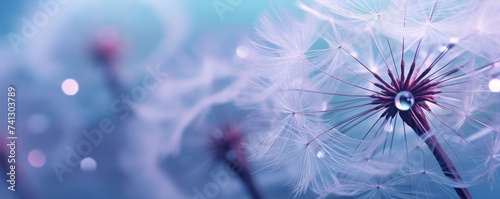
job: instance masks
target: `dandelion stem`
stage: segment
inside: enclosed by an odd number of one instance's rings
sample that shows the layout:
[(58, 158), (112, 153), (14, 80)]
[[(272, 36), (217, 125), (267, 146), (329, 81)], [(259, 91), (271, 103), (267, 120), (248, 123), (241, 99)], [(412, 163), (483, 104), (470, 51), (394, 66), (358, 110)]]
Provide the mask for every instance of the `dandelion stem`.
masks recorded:
[[(424, 140), (427, 145), (432, 152), (435, 158), (438, 162), (441, 168), (444, 173), (444, 175), (454, 180), (455, 181), (460, 182), (462, 181), (460, 176), (453, 163), (439, 143), (436, 137), (434, 135), (427, 138), (429, 139)], [(460, 198), (464, 199), (468, 198), (472, 198), (467, 188), (454, 187), (455, 191), (456, 191)], [(413, 128), (417, 135), (422, 136), (423, 134), (427, 134), (427, 132), (423, 132), (418, 128)]]
[(258, 190), (252, 177), (248, 167), (243, 167), (242, 170), (243, 171), (239, 173), (239, 176), (242, 180), (246, 186), (248, 190), (254, 199), (260, 199), (262, 198), (260, 193)]
[[(438, 162), (444, 174), (444, 175), (457, 182), (462, 182), (461, 178), (453, 163), (444, 150), (441, 146), (435, 135), (430, 135), (429, 133), (430, 127), (421, 108), (410, 109), (411, 115), (406, 112), (400, 112), (400, 115), (404, 122), (410, 126), (419, 137), (422, 138), (433, 154), (435, 158)], [(455, 190), (461, 199), (472, 198), (467, 188), (454, 187)]]

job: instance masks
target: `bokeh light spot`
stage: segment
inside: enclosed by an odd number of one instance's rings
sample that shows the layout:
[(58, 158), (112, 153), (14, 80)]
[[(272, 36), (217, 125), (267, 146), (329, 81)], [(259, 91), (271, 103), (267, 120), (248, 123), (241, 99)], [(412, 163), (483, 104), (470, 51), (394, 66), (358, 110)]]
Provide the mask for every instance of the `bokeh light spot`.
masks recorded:
[(328, 101), (327, 103), (326, 101), (322, 103), (322, 110), (324, 111), (328, 110), (328, 104), (329, 106)]
[(30, 164), (34, 167), (40, 167), (44, 165), (46, 161), (46, 159), (45, 155), (42, 151), (38, 150), (32, 150), (28, 155), (28, 160)]
[(320, 159), (324, 157), (325, 155), (323, 151), (318, 151), (320, 152), (317, 152), (316, 156), (317, 154), (317, 158), (321, 158)]
[(96, 161), (92, 158), (91, 157), (87, 157), (83, 159), (82, 159), (80, 163), (80, 168), (81, 166), (82, 171), (87, 172), (92, 172), (96, 170), (97, 165)]
[(392, 132), (394, 128), (392, 124), (388, 123), (384, 126), (384, 130), (388, 132)]
[(236, 52), (237, 56), (241, 58), (245, 58), (247, 57), (249, 53), (249, 49), (247, 47), (243, 46), (238, 46), (236, 50)]
[(491, 79), (489, 83), (489, 89), (494, 92), (500, 92), (500, 79), (499, 79), (493, 78), (495, 79)]
[(79, 88), (79, 86), (77, 82), (73, 79), (66, 79), (62, 84), (62, 88), (63, 92), (67, 95), (74, 95), (78, 92)]

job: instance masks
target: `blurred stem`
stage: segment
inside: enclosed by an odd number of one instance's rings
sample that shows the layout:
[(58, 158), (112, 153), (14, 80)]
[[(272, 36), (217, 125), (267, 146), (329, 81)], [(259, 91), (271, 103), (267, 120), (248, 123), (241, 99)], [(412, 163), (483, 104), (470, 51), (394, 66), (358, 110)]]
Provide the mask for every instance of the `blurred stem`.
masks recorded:
[(245, 186), (252, 196), (252, 198), (257, 199), (261, 199), (262, 197), (258, 189), (250, 172), (250, 168), (247, 159), (246, 155), (244, 151), (241, 147), (237, 147), (239, 148), (235, 151), (236, 155), (237, 153), (235, 161), (231, 161), (227, 160), (225, 161), (232, 166), (236, 166), (235, 168), (238, 175), (241, 179), (245, 185)]
[[(444, 173), (444, 175), (452, 179), (457, 182), (462, 182), (462, 180), (452, 161), (445, 152), (438, 141), (436, 137), (433, 135), (426, 139), (425, 138), (425, 142), (429, 148), (432, 152), (435, 158), (438, 162), (441, 168)], [(454, 187), (455, 190), (461, 199), (471, 199), (472, 197), (469, 192), (467, 188)], [(428, 135), (427, 132), (423, 132), (420, 128), (413, 128), (417, 135), (421, 137), (425, 137), (425, 135)]]
[(260, 199), (262, 198), (259, 192), (251, 175), (247, 168), (246, 170), (247, 170), (246, 172), (245, 169), (243, 171), (239, 173), (239, 176), (243, 181), (248, 190), (254, 199)]

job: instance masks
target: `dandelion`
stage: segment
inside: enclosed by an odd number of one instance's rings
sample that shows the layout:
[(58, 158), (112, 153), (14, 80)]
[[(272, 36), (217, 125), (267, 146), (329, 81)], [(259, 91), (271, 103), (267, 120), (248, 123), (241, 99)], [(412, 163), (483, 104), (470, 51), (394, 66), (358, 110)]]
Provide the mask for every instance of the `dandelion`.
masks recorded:
[(251, 174), (250, 167), (246, 152), (243, 147), (246, 143), (241, 127), (236, 124), (226, 124), (226, 126), (221, 129), (220, 133), (216, 134), (212, 133), (210, 136), (210, 140), (208, 144), (208, 148), (213, 154), (215, 160), (224, 162), (228, 166), (233, 169), (244, 184), (250, 194), (253, 198), (258, 199), (262, 198), (261, 194), (258, 189)]
[(233, 198), (244, 193), (252, 198), (259, 199), (263, 197), (260, 189), (262, 184), (258, 184), (253, 173), (252, 166), (248, 157), (248, 151), (244, 148), (247, 143), (247, 133), (251, 128), (250, 123), (243, 118), (244, 111), (236, 109), (232, 103), (210, 106), (208, 113), (197, 115), (195, 120), (185, 131), (183, 136), (185, 137), (180, 144), (180, 153), (176, 156), (170, 156), (159, 160), (159, 169), (168, 176), (175, 180), (175, 186), (181, 188), (185, 195), (197, 198)]
[[(145, 180), (156, 183), (161, 189), (153, 187), (139, 192), (155, 198), (161, 197), (188, 198), (235, 198), (237, 194), (246, 193), (249, 197), (260, 198), (262, 193), (259, 189), (265, 187), (253, 178), (250, 161), (245, 148), (247, 138), (245, 132), (249, 131), (248, 126), (242, 124), (238, 117), (237, 111), (226, 114), (227, 110), (238, 109), (232, 104), (246, 86), (248, 81), (246, 77), (245, 68), (235, 64), (231, 59), (245, 59), (245, 46), (239, 46), (234, 43), (212, 37), (208, 37), (200, 43), (208, 45), (202, 45), (198, 42), (183, 44), (201, 50), (195, 54), (179, 52), (161, 69), (169, 74), (156, 89), (152, 90), (148, 98), (136, 107), (137, 124), (129, 123), (131, 129), (128, 134), (130, 141), (138, 144), (127, 146), (127, 150), (122, 157), (124, 168), (133, 177), (139, 168), (146, 166), (142, 175), (133, 180), (139, 182)], [(234, 46), (232, 55), (213, 50), (212, 42), (224, 46)], [(220, 184), (213, 179), (212, 175), (222, 178), (227, 175)], [(205, 54), (207, 50), (211, 51), (214, 55)]]
[[(254, 44), (255, 63), (258, 76), (256, 85), (269, 95), (266, 99), (273, 103), (269, 111), (281, 113), (258, 144), (258, 157), (283, 161), (281, 165), (292, 159), (302, 166), (297, 168), (301, 173), (296, 191), (302, 194), (309, 186), (320, 194), (361, 195), (367, 194), (371, 197), (399, 197), (403, 195), (425, 197), (431, 195), (429, 185), (412, 183), (425, 173), (429, 182), (451, 186), (460, 198), (472, 198), (467, 188), (479, 182), (478, 176), (469, 176), (472, 170), (461, 163), (462, 157), (458, 151), (472, 154), (474, 146), (468, 139), (482, 129), (488, 129), (498, 135), (500, 130), (492, 124), (498, 123), (498, 118), (486, 108), (498, 106), (498, 94), (488, 88), (500, 57), (493, 52), (483, 53), (494, 49), (483, 48), (479, 51), (466, 45), (477, 40), (470, 33), (474, 26), (459, 25), (471, 17), (485, 24), (495, 23), (496, 19), (476, 18), (485, 9), (479, 2), (447, 1), (362, 1), (317, 1), (331, 13), (327, 14), (315, 4), (309, 6), (299, 3), (298, 7), (305, 11), (305, 22), (286, 14), (280, 15), (273, 23), (271, 15), (264, 16), (258, 30), (260, 37)], [(399, 179), (390, 182), (400, 182), (388, 193), (366, 191), (363, 187), (370, 187), (373, 179), (384, 179), (388, 177)], [(424, 144), (430, 152), (423, 157), (417, 156), (423, 149)], [(497, 38), (488, 35), (480, 39), (498, 42)], [(400, 187), (403, 181), (401, 177), (405, 175), (410, 185)], [(319, 158), (317, 149), (328, 150)], [(426, 156), (433, 157), (434, 164), (422, 164), (430, 161)], [(489, 172), (496, 169), (496, 164), (490, 164)], [(381, 190), (383, 184), (379, 183), (374, 190)], [(323, 100), (328, 103), (327, 109), (322, 108)], [(462, 140), (453, 143), (449, 140)], [(494, 5), (499, 3), (487, 2)]]

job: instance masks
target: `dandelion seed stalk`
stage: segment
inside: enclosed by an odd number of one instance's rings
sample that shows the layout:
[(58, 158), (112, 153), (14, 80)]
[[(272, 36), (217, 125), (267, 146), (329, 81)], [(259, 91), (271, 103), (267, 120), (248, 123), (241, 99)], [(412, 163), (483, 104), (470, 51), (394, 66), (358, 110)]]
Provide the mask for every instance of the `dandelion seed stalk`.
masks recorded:
[(233, 125), (227, 125), (222, 131), (222, 137), (211, 137), (211, 141), (209, 147), (214, 153), (217, 159), (222, 160), (226, 164), (230, 166), (242, 181), (247, 189), (254, 199), (262, 199), (261, 195), (257, 187), (251, 174), (250, 167), (244, 149), (242, 148), (243, 140), (244, 139), (239, 128)]

